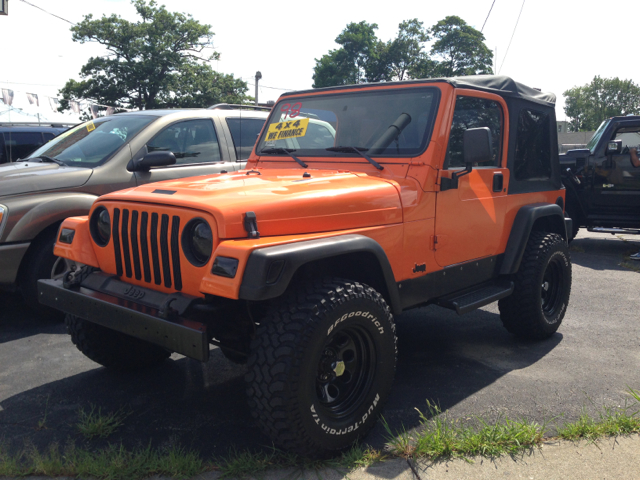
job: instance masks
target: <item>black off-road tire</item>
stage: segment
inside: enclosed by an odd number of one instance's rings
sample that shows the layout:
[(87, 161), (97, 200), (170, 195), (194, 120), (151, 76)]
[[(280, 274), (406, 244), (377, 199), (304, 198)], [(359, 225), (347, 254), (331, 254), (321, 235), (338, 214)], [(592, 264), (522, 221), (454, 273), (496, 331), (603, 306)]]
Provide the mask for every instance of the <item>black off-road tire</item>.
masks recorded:
[(571, 262), (568, 247), (563, 238), (558, 234), (542, 232), (532, 232), (527, 244), (519, 269), (513, 278), (515, 285), (514, 292), (509, 296), (499, 301), (500, 316), (504, 326), (511, 333), (519, 337), (536, 340), (548, 338), (557, 331), (565, 314), (570, 295), (571, 285)]
[(394, 320), (388, 306), (380, 294), (367, 285), (335, 278), (330, 278), (304, 284), (273, 305), (259, 326), (252, 344), (246, 377), (247, 393), (250, 409), (264, 431), (278, 447), (309, 457), (325, 457), (345, 449), (373, 427), (390, 392), (394, 378), (397, 352)]
[(139, 339), (112, 330), (82, 319), (73, 315), (67, 314), (65, 320), (67, 331), (71, 337), (72, 341), (83, 354), (92, 360), (108, 368), (121, 371), (131, 371), (151, 367), (161, 363), (170, 356), (170, 352), (160, 347)]

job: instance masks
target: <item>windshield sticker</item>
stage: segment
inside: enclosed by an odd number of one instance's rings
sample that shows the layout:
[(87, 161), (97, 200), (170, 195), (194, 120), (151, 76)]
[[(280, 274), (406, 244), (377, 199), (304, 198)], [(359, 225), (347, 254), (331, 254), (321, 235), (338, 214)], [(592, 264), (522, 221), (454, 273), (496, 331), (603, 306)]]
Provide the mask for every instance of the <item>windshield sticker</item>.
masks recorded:
[(281, 112), (285, 113), (284, 114), (282, 118), (286, 119), (288, 115), (290, 118), (294, 118), (298, 116), (300, 112), (301, 106), (302, 108), (302, 103), (298, 102), (292, 105), (288, 103), (283, 104), (281, 108)]
[(93, 122), (94, 121), (91, 121), (87, 123), (86, 127), (88, 132), (94, 131), (96, 127), (95, 126)]
[(274, 141), (305, 136), (309, 122), (309, 118), (305, 118), (294, 121), (287, 121), (269, 124), (266, 141)]

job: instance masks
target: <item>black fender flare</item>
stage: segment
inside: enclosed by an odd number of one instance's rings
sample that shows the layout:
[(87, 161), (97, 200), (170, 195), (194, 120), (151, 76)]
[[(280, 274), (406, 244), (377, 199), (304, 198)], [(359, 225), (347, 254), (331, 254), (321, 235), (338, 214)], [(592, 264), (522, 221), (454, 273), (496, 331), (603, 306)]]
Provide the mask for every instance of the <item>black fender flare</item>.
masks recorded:
[(245, 300), (258, 301), (276, 298), (284, 294), (297, 270), (302, 266), (310, 262), (352, 253), (359, 253), (364, 252), (373, 254), (378, 261), (387, 289), (392, 311), (397, 314), (401, 312), (401, 306), (399, 292), (391, 266), (384, 250), (379, 243), (368, 237), (357, 234), (349, 234), (256, 249), (250, 254), (244, 272), (238, 298)]
[(551, 232), (560, 234), (566, 242), (567, 240), (566, 224), (562, 208), (556, 204), (539, 203), (524, 206), (519, 209), (514, 220), (501, 265), (499, 273), (505, 275), (516, 273), (519, 269), (523, 254), (535, 222), (540, 219), (548, 216), (555, 228)]

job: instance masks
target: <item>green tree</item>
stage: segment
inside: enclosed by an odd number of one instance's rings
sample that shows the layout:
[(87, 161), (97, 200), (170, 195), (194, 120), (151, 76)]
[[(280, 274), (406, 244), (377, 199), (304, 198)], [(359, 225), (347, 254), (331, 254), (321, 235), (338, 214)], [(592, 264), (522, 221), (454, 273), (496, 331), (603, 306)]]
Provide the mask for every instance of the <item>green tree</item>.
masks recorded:
[(413, 73), (425, 63), (428, 59), (423, 50), (424, 43), (429, 40), (429, 36), (422, 23), (416, 18), (404, 21), (399, 24), (397, 37), (387, 43), (386, 59), (390, 70), (394, 80), (404, 80), (413, 77)]
[[(316, 61), (313, 78), (315, 88), (338, 85), (385, 81), (492, 73), (492, 64), (493, 54), (484, 43), (483, 34), (467, 24), (460, 17), (448, 16), (429, 29), (425, 29), (422, 22), (416, 18), (404, 21), (399, 24), (397, 37), (387, 42), (383, 42), (376, 37), (377, 25), (364, 22), (348, 24), (343, 32), (335, 40), (341, 47), (328, 53)], [(434, 40), (429, 53), (425, 49), (429, 40)]]
[(590, 83), (579, 87), (574, 87), (564, 92), (565, 102), (564, 110), (573, 131), (594, 131), (602, 121), (609, 117), (632, 114), (636, 115), (640, 114), (640, 87), (631, 80), (621, 80), (617, 77), (613, 78), (602, 78), (596, 75)]
[(445, 77), (484, 74), (492, 74), (493, 53), (484, 43), (484, 35), (479, 31), (469, 25), (462, 19), (456, 16), (448, 16), (429, 29), (429, 34), (435, 39), (430, 52), (432, 63), (428, 62), (425, 64), (426, 72), (415, 71), (414, 74), (424, 77), (436, 76)]
[(313, 87), (317, 88), (330, 86), (380, 81), (387, 79), (390, 75), (386, 63), (382, 61), (385, 54), (385, 44), (378, 39), (375, 33), (378, 27), (376, 23), (370, 24), (363, 21), (358, 23), (352, 22), (336, 37), (335, 42), (342, 47), (331, 51), (319, 59), (315, 59), (316, 63), (313, 78)]
[(249, 98), (245, 94), (248, 85), (239, 79), (215, 72), (206, 62), (219, 58), (219, 54), (213, 50), (212, 43), (213, 34), (210, 25), (201, 24), (189, 15), (167, 11), (164, 6), (158, 7), (156, 1), (131, 0), (141, 20), (137, 22), (130, 22), (115, 14), (94, 20), (90, 13), (79, 23), (71, 28), (73, 41), (81, 43), (94, 42), (104, 45), (109, 55), (90, 58), (80, 71), (81, 81), (70, 79), (60, 91), (61, 101), (60, 111), (68, 109), (70, 100), (85, 99), (116, 107), (146, 109), (173, 107), (205, 107), (218, 102), (239, 103)]

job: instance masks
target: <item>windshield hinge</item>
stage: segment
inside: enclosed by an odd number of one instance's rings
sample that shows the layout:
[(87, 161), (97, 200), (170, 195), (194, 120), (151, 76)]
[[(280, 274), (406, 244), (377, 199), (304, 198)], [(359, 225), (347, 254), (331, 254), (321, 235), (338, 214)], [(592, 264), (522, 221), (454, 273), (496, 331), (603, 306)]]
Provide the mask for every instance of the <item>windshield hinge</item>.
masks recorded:
[(257, 228), (257, 219), (256, 215), (253, 211), (249, 211), (245, 213), (244, 223), (244, 227), (248, 234), (248, 238), (254, 238), (256, 239), (261, 237)]

